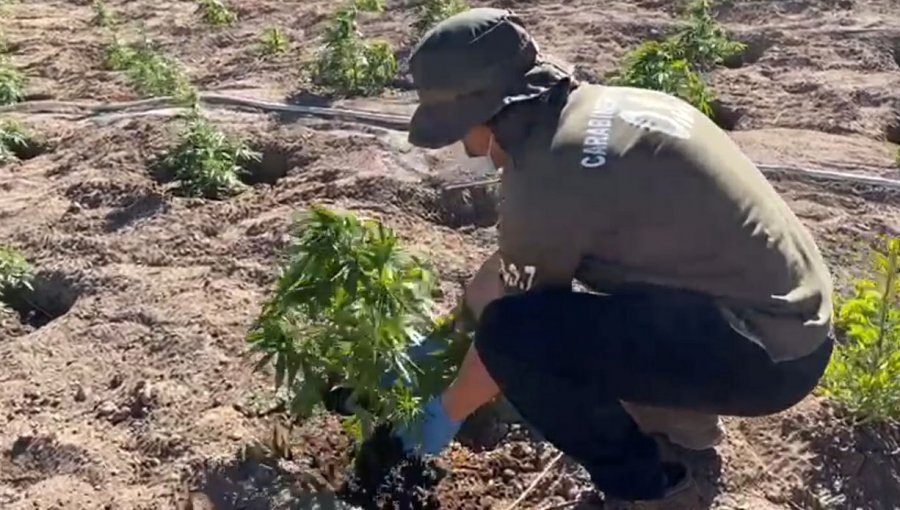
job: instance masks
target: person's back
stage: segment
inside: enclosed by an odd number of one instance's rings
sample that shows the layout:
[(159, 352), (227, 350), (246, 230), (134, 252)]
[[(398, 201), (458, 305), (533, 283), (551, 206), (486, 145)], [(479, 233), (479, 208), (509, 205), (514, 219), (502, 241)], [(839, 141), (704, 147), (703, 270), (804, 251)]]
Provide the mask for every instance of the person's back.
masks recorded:
[(760, 342), (777, 361), (807, 355), (824, 341), (831, 323), (831, 279), (812, 237), (753, 163), (742, 154), (735, 142), (706, 116), (680, 99), (658, 92), (632, 88), (582, 84), (571, 92), (557, 122), (535, 130), (517, 146), (506, 148), (511, 160), (503, 174), (501, 206), (501, 253), (535, 250), (535, 244), (551, 243), (558, 250), (552, 262), (565, 275), (575, 263), (575, 277), (594, 291), (619, 293), (648, 286), (682, 289), (714, 296), (734, 325)]

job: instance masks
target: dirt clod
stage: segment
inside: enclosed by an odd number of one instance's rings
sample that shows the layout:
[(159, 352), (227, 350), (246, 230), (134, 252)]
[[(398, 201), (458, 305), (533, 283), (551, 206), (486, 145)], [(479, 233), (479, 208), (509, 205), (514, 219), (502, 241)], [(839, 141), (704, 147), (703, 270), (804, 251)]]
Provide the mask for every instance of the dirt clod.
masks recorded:
[(344, 484), (338, 492), (339, 496), (350, 504), (357, 505), (366, 510), (389, 508), (400, 510), (428, 510), (440, 508), (440, 503), (432, 490), (445, 475), (434, 461), (404, 454), (399, 439), (391, 435), (389, 427), (382, 426), (377, 429), (369, 440), (360, 447), (360, 451), (351, 472), (346, 476)]
[(458, 228), (467, 226), (486, 227), (493, 225), (498, 219), (497, 209), (498, 197), (498, 192), (495, 185), (481, 186), (464, 189), (449, 189), (441, 191), (438, 214), (440, 223), (453, 228)]

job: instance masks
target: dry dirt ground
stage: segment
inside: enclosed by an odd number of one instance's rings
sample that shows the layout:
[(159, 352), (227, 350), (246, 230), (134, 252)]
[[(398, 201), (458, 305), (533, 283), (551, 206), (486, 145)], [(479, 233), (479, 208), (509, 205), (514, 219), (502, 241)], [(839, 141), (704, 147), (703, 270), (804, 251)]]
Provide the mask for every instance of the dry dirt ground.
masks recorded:
[[(484, 199), (468, 205), (438, 192), (432, 176), (451, 177), (458, 169), (446, 160), (407, 146), (404, 133), (357, 125), (215, 110), (209, 113), (225, 130), (245, 137), (266, 155), (250, 190), (224, 202), (181, 198), (147, 170), (172, 142), (178, 121), (165, 117), (129, 118), (103, 123), (43, 115), (19, 116), (39, 134), (44, 146), (27, 160), (0, 168), (0, 241), (21, 248), (43, 271), (30, 309), (0, 311), (0, 509), (39, 509), (302, 508), (312, 493), (338, 484), (349, 444), (332, 417), (320, 417), (292, 432), (292, 458), (273, 460), (259, 454), (272, 428), (270, 375), (252, 372), (244, 338), (271, 284), (292, 213), (317, 200), (382, 217), (439, 266), (448, 304), (496, 239)], [(888, 140), (899, 143), (900, 81), (900, 5), (894, 0), (732, 0), (723, 4), (720, 20), (752, 48), (746, 58), (709, 76), (721, 99), (720, 112), (735, 138), (756, 162), (829, 168), (899, 178)], [(764, 419), (728, 420), (727, 439), (714, 453), (686, 454), (700, 483), (671, 509), (891, 509), (900, 507), (900, 448), (897, 429), (851, 429), (826, 403), (812, 397), (791, 411)], [(186, 66), (199, 88), (274, 100), (331, 101), (300, 80), (298, 68), (313, 53), (333, 1), (235, 1), (241, 21), (233, 28), (214, 30), (201, 25), (190, 1), (135, 2), (116, 0), (107, 3), (135, 34), (140, 27)], [(11, 44), (13, 62), (29, 76), (31, 99), (118, 101), (137, 97), (119, 76), (101, 69), (105, 33), (89, 24), (93, 10), (86, 1), (25, 0), (2, 10), (0, 24)], [(581, 77), (602, 80), (628, 48), (672, 25), (673, 1), (510, 0), (491, 4), (520, 11), (546, 51), (573, 63)], [(502, 508), (520, 494), (555, 453), (518, 425), (474, 420), (444, 458), (454, 471), (439, 489), (445, 508)], [(877, 233), (900, 233), (900, 192), (863, 186), (773, 178), (775, 185), (816, 236), (842, 287), (859, 268), (867, 247)], [(596, 500), (576, 465), (557, 465), (520, 508), (617, 508)], [(401, 57), (409, 53), (411, 13), (398, 2), (389, 2), (386, 14), (366, 18), (362, 29), (395, 42)], [(290, 55), (262, 60), (254, 53), (260, 32), (271, 25), (285, 29), (293, 41)], [(376, 99), (340, 101), (346, 105), (407, 113), (413, 100), (400, 78), (395, 92)]]

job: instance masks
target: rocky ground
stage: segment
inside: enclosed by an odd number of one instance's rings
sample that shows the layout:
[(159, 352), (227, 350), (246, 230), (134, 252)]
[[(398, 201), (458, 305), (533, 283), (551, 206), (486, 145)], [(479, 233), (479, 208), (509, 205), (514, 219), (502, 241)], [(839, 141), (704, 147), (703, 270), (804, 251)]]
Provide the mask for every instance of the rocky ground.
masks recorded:
[[(434, 155), (408, 146), (404, 133), (375, 127), (215, 109), (208, 113), (220, 127), (245, 138), (265, 156), (248, 181), (254, 187), (236, 198), (214, 201), (179, 197), (147, 170), (173, 141), (180, 122), (168, 116), (127, 117), (102, 123), (49, 114), (1, 113), (28, 122), (43, 144), (23, 161), (0, 168), (0, 241), (21, 248), (43, 271), (29, 303), (0, 312), (0, 509), (306, 508), (340, 483), (350, 444), (334, 418), (323, 416), (292, 431), (289, 459), (265, 455), (277, 417), (265, 414), (272, 404), (271, 376), (253, 371), (244, 338), (272, 282), (292, 213), (318, 201), (381, 217), (438, 266), (445, 291), (444, 306), (453, 304), (460, 280), (467, 278), (496, 241), (490, 210), (446, 197), (434, 182), (454, 177), (453, 149)], [(753, 50), (740, 62), (709, 76), (732, 135), (756, 162), (900, 178), (892, 153), (900, 139), (900, 10), (893, 0), (757, 0), (724, 2), (720, 20)], [(689, 509), (893, 509), (900, 503), (900, 433), (895, 429), (853, 429), (821, 399), (812, 397), (791, 411), (762, 419), (728, 419), (726, 441), (713, 453), (668, 452), (689, 459), (699, 486), (670, 507)], [(140, 27), (186, 65), (198, 88), (263, 99), (346, 106), (397, 113), (410, 112), (413, 99), (399, 79), (395, 90), (375, 99), (332, 100), (301, 80), (299, 68), (312, 55), (334, 2), (249, 0), (235, 4), (241, 21), (233, 28), (214, 30), (199, 24), (192, 1), (107, 3), (136, 32)], [(102, 50), (109, 36), (89, 23), (93, 13), (87, 1), (27, 0), (0, 10), (0, 26), (11, 44), (12, 60), (28, 75), (30, 99), (117, 102), (137, 97), (117, 74), (102, 70)], [(544, 49), (572, 63), (581, 77), (602, 81), (626, 50), (672, 25), (673, 1), (508, 0), (491, 3), (520, 11)], [(443, 508), (506, 508), (557, 453), (520, 426), (483, 419), (467, 424), (466, 434), (440, 459), (453, 470), (437, 489)], [(867, 247), (879, 233), (900, 233), (900, 191), (877, 187), (801, 180), (772, 174), (776, 187), (815, 235), (842, 286), (863, 267)], [(565, 460), (551, 470), (519, 508), (617, 508), (595, 499), (580, 468)], [(386, 14), (366, 18), (363, 31), (389, 39), (404, 57), (412, 43), (410, 10), (390, 1)], [(260, 33), (269, 26), (281, 26), (293, 40), (290, 54), (262, 60), (254, 53)]]

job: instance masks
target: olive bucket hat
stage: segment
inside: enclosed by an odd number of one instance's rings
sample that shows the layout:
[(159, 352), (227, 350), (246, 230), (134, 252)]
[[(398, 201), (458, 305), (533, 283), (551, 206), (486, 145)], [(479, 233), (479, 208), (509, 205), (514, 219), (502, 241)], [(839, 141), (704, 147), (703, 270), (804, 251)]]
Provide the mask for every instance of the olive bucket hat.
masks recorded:
[(419, 98), (419, 104), (411, 120), (409, 142), (416, 146), (434, 149), (450, 145), (462, 139), (471, 127), (486, 122), (507, 105), (528, 97), (521, 94), (525, 75), (536, 64), (538, 52), (537, 45), (525, 29), (521, 21), (512, 11), (492, 8), (474, 8), (448, 18), (429, 30), (414, 50), (410, 58), (410, 70)]

